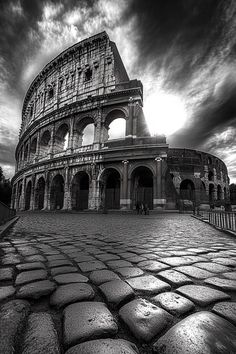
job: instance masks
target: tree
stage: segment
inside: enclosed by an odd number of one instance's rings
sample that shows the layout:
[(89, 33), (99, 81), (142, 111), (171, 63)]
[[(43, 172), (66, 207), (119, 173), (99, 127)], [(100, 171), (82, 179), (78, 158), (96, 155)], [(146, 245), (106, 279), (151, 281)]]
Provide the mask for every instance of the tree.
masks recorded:
[(11, 197), (12, 189), (10, 180), (5, 178), (4, 174), (3, 173), (2, 167), (0, 167), (0, 201), (5, 204), (9, 206), (10, 206), (11, 201)]

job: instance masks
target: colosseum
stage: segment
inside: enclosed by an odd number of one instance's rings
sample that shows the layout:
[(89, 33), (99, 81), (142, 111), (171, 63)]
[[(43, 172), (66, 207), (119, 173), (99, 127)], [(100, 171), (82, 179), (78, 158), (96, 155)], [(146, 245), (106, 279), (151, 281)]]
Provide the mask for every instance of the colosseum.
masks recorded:
[[(115, 43), (110, 40), (106, 32), (102, 32), (67, 49), (46, 65), (33, 81), (26, 94), (23, 105), (21, 130), (16, 152), (16, 171), (13, 181), (12, 207), (18, 210), (106, 210), (110, 209), (133, 210), (138, 203), (144, 203), (152, 210), (190, 210), (197, 208), (223, 207), (229, 203), (229, 180), (226, 166), (219, 158), (203, 152), (189, 149), (169, 148), (164, 135), (150, 136), (143, 112), (143, 89), (141, 81), (129, 79)], [(124, 134), (118, 138), (113, 138), (109, 131), (117, 118), (124, 123)]]

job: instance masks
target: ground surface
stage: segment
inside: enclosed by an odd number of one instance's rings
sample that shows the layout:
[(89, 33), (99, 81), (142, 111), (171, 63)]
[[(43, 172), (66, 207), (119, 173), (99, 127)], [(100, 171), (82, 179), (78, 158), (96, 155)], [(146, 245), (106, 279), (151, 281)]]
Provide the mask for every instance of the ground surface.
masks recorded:
[(188, 215), (174, 214), (143, 215), (42, 213), (22, 213), (19, 221), (0, 243), (1, 266), (0, 271), (0, 341), (1, 353), (11, 353), (14, 346), (17, 353), (60, 353), (115, 354), (150, 353), (154, 352), (170, 354), (179, 353), (236, 353), (236, 243), (234, 238)]

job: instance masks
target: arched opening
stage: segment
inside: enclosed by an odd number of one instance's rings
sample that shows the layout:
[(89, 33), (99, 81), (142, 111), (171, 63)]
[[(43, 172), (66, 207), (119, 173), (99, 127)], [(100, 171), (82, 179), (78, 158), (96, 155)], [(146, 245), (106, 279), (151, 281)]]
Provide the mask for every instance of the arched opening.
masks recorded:
[[(226, 202), (227, 198), (226, 187), (223, 188), (224, 194), (224, 199)], [(233, 204), (233, 203), (232, 202), (232, 204)]]
[(202, 181), (200, 185), (200, 201), (202, 202), (206, 202), (207, 200), (206, 192), (206, 188), (204, 182)]
[(43, 156), (47, 155), (49, 152), (49, 145), (51, 137), (51, 135), (49, 131), (47, 130), (48, 131), (44, 131), (44, 133), (42, 135), (40, 142), (40, 155)]
[(214, 175), (212, 171), (209, 171), (208, 175), (208, 179), (209, 181), (213, 181), (214, 177)]
[(44, 203), (45, 185), (45, 181), (43, 177), (40, 177), (37, 183), (35, 194), (35, 208), (39, 210), (40, 210), (44, 208)]
[(89, 209), (88, 208), (88, 204), (89, 188), (89, 177), (87, 173), (85, 172), (78, 172), (73, 178), (72, 182), (71, 193), (71, 199), (72, 209), (79, 210)]
[(153, 210), (153, 175), (150, 169), (146, 167), (138, 167), (133, 171), (132, 176), (132, 193), (133, 207), (138, 204), (142, 203), (147, 205), (149, 209)]
[(82, 147), (80, 146), (85, 146), (93, 144), (94, 140), (95, 130), (94, 122), (92, 118), (93, 117), (86, 117), (81, 120), (80, 120), (76, 123), (75, 132), (75, 143), (74, 147), (77, 148)]
[(30, 159), (33, 159), (36, 153), (37, 143), (37, 138), (34, 138), (31, 143), (30, 148)]
[(92, 124), (88, 124), (85, 128), (82, 133), (82, 146), (85, 146), (93, 144), (94, 139), (94, 135), (95, 129), (94, 124), (90, 123)]
[(57, 130), (55, 135), (54, 150), (55, 153), (63, 151), (67, 149), (68, 147), (69, 133), (69, 129), (67, 124), (62, 124)]
[(108, 141), (110, 140), (119, 139), (123, 139), (125, 138), (126, 124), (126, 120), (123, 118), (118, 118), (114, 120), (113, 120), (109, 126), (109, 132)]
[(108, 141), (109, 140), (125, 138), (126, 130), (126, 126), (125, 113), (119, 109), (115, 109), (108, 114), (105, 120), (104, 131), (103, 136), (104, 142)]
[(214, 204), (214, 190), (215, 192), (214, 184), (209, 184), (209, 202), (211, 206)]
[(101, 200), (102, 207), (104, 207), (107, 209), (120, 209), (120, 175), (118, 171), (116, 169), (112, 168), (107, 168), (103, 173), (100, 180)]
[(193, 202), (195, 199), (195, 188), (194, 184), (191, 180), (185, 179), (187, 180), (183, 180), (180, 185), (180, 199), (185, 200), (189, 200)]
[(30, 208), (31, 193), (32, 191), (32, 183), (33, 182), (29, 181), (26, 188), (25, 199), (25, 210), (29, 210)]
[(222, 189), (220, 185), (218, 185), (217, 188), (217, 199), (219, 202), (222, 198)]
[(50, 195), (50, 209), (53, 210), (58, 210), (63, 208), (64, 196), (64, 180), (62, 176), (58, 174), (53, 179), (51, 184)]
[(16, 209), (18, 210), (21, 206), (22, 191), (22, 184), (20, 184), (18, 189), (17, 202)]

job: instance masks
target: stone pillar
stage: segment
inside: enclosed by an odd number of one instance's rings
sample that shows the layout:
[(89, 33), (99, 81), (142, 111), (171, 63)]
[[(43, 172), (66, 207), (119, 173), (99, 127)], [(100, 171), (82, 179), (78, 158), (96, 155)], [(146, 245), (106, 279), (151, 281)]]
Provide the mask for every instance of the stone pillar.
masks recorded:
[(97, 210), (99, 206), (98, 204), (99, 190), (99, 183), (97, 183), (96, 174), (96, 165), (95, 163), (91, 163), (91, 179), (89, 187), (88, 205), (88, 209), (91, 210)]
[(43, 210), (51, 209), (50, 208), (50, 194), (49, 175), (47, 171), (45, 174), (45, 182), (44, 199), (44, 205)]
[(54, 124), (52, 129), (50, 143), (49, 151), (50, 155), (52, 155), (54, 151), (54, 147), (55, 133), (55, 126)]
[(123, 209), (130, 209), (131, 204), (131, 200), (128, 197), (128, 165), (129, 161), (125, 160), (122, 161), (123, 167), (123, 175), (121, 193), (120, 204), (120, 208)]
[(64, 197), (63, 208), (61, 209), (66, 210), (71, 209), (71, 200), (69, 184), (69, 167), (67, 166), (65, 166), (65, 175), (64, 192)]
[(34, 210), (35, 198), (34, 199), (35, 193), (35, 173), (32, 177), (32, 186), (31, 190), (30, 205), (30, 210)]
[(134, 108), (133, 99), (134, 98), (130, 97), (128, 107), (129, 114), (128, 115), (128, 119), (126, 121), (126, 137), (132, 137), (133, 135), (133, 112)]
[(40, 131), (38, 131), (37, 136), (37, 142), (36, 149), (35, 158), (38, 159), (40, 154)]
[(94, 150), (98, 150), (100, 148), (101, 138), (101, 127), (102, 115), (101, 108), (98, 108), (97, 115), (96, 123), (95, 127), (94, 136), (94, 140), (93, 144), (94, 146)]
[(70, 122), (70, 130), (69, 134), (68, 149), (73, 150), (74, 146), (74, 117), (71, 117)]
[(166, 203), (166, 200), (163, 195), (162, 186), (162, 167), (163, 161), (161, 157), (157, 157), (156, 159), (155, 157), (156, 165), (156, 178), (154, 178), (154, 181), (156, 185), (156, 190), (154, 187), (154, 193), (155, 191), (153, 202), (153, 208), (156, 209), (163, 209)]
[(24, 176), (22, 183), (22, 191), (20, 201), (19, 210), (23, 211), (25, 208), (25, 178)]

